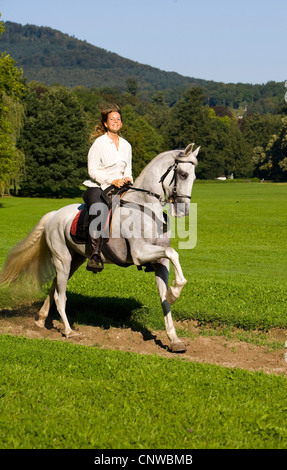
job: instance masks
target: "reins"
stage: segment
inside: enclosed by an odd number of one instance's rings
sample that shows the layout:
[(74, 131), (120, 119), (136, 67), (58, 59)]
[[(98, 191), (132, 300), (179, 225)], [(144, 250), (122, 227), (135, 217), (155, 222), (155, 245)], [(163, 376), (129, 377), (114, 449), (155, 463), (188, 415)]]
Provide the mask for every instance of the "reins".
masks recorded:
[(126, 189), (128, 190), (132, 190), (137, 191), (144, 192), (154, 197), (155, 197), (160, 200), (161, 196), (158, 194), (151, 191), (140, 188), (135, 187), (131, 186)]
[[(168, 167), (164, 174), (160, 177), (159, 181), (162, 185), (162, 187), (165, 197), (164, 201), (162, 201), (161, 195), (151, 191), (142, 188), (134, 187), (129, 183), (125, 184), (122, 188), (118, 189), (112, 186), (107, 188), (103, 193), (104, 197), (110, 209), (111, 214), (110, 223), (112, 223), (114, 212), (117, 208), (126, 206), (127, 208), (139, 210), (142, 213), (149, 216), (156, 224), (159, 233), (165, 233), (168, 231), (169, 223), (167, 214), (163, 213), (164, 220), (160, 219), (151, 209), (143, 204), (123, 200), (123, 198), (129, 190), (143, 192), (158, 199), (162, 205), (169, 203), (175, 204), (177, 198), (186, 198), (191, 199), (191, 196), (187, 195), (181, 195), (177, 194), (177, 168), (179, 163), (189, 163), (194, 165), (193, 161), (182, 161), (178, 159), (175, 159), (174, 163)], [(171, 196), (167, 196), (163, 184), (166, 178), (172, 170), (173, 174), (169, 186), (174, 182), (174, 186)], [(111, 198), (116, 195), (117, 199), (115, 206), (111, 206)]]

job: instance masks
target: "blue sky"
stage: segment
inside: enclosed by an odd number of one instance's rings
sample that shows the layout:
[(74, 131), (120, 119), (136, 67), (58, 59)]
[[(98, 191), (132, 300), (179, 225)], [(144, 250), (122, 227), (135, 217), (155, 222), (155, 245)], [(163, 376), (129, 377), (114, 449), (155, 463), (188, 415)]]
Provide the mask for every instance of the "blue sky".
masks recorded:
[(186, 76), (224, 82), (265, 83), (270, 80), (283, 81), (287, 80), (287, 0), (108, 0), (0, 0), (0, 9), (2, 21), (11, 21), (23, 24), (34, 24), (40, 26), (48, 26), (143, 64), (148, 64), (166, 71), (174, 71)]

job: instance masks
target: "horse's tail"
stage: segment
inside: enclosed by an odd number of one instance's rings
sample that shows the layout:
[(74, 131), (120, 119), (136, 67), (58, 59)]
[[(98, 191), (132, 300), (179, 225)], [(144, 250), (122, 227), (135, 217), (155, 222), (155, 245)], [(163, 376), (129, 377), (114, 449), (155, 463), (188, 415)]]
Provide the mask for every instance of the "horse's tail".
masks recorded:
[(25, 238), (21, 241), (12, 249), (8, 255), (3, 269), (0, 275), (0, 284), (9, 284), (17, 280), (23, 279), (32, 281), (35, 287), (41, 285), (51, 276), (53, 268), (51, 261), (51, 256), (43, 233), (45, 225), (55, 212), (55, 211), (46, 214)]

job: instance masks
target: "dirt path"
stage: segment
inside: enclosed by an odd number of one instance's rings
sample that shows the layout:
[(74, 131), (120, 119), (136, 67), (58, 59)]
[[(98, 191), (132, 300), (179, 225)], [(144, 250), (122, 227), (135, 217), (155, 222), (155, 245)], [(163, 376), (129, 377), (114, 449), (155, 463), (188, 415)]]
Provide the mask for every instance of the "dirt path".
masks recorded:
[[(25, 336), (29, 338), (44, 338), (53, 340), (66, 341), (83, 345), (133, 352), (143, 354), (155, 354), (170, 358), (178, 357), (183, 359), (197, 362), (214, 364), (223, 366), (240, 368), (252, 371), (259, 371), (287, 376), (287, 364), (285, 357), (287, 350), (283, 347), (278, 350), (270, 352), (267, 346), (259, 346), (236, 340), (229, 340), (222, 336), (205, 336), (199, 335), (199, 328), (192, 322), (176, 323), (176, 328), (193, 333), (193, 339), (186, 337), (182, 338), (187, 348), (186, 353), (178, 355), (170, 352), (166, 335), (164, 331), (154, 331), (148, 334), (130, 329), (116, 328), (112, 327), (106, 330), (96, 326), (80, 325), (79, 330), (80, 335), (67, 340), (62, 336), (63, 326), (59, 321), (53, 320), (49, 328), (41, 329), (34, 324), (34, 312), (30, 310), (22, 315), (18, 312), (15, 316), (12, 312), (1, 310), (0, 315), (0, 334), (8, 334)], [(269, 333), (270, 338), (282, 341), (287, 341), (287, 330), (277, 330)]]

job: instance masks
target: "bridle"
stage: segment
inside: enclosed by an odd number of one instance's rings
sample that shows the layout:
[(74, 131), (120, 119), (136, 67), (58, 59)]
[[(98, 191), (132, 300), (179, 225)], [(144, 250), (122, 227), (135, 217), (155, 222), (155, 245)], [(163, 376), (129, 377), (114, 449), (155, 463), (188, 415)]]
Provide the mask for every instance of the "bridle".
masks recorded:
[[(166, 203), (170, 203), (174, 204), (178, 198), (186, 198), (191, 199), (191, 195), (185, 195), (177, 194), (177, 167), (179, 163), (189, 163), (194, 165), (194, 162), (190, 161), (182, 161), (176, 158), (174, 162), (171, 166), (170, 165), (164, 174), (161, 177), (159, 181), (162, 185), (162, 188), (165, 195), (164, 201), (163, 202), (160, 195), (151, 191), (140, 188), (138, 188), (131, 186), (128, 188), (131, 190), (140, 191), (148, 194), (151, 196), (156, 197), (164, 206)], [(171, 180), (169, 186), (174, 182), (174, 186), (173, 188), (172, 195), (168, 196), (167, 197), (165, 189), (163, 185), (164, 181), (171, 171), (173, 171), (173, 175)]]
[[(191, 196), (187, 195), (181, 195), (177, 194), (177, 168), (179, 163), (189, 163), (194, 165), (194, 162), (190, 161), (186, 161), (182, 162), (180, 159), (175, 159), (174, 163), (169, 167), (161, 177), (159, 181), (162, 185), (162, 187), (165, 197), (164, 201), (162, 200), (161, 195), (145, 189), (139, 188), (134, 187), (129, 184), (122, 188), (123, 194), (122, 192), (123, 197), (126, 191), (131, 190), (143, 192), (148, 194), (153, 197), (157, 198), (163, 206), (168, 203), (175, 204), (177, 198), (186, 198), (191, 199)], [(164, 234), (168, 229), (168, 219), (167, 214), (162, 216), (166, 217), (165, 223), (149, 208), (141, 204), (130, 202), (120, 199), (118, 204), (122, 207), (127, 205), (129, 208), (133, 207), (134, 209), (139, 210), (149, 216), (155, 221), (157, 225), (159, 230), (162, 230)], [(173, 171), (173, 175), (169, 184), (169, 187), (174, 181), (174, 185), (172, 195), (168, 196), (167, 197), (165, 189), (163, 185), (164, 181), (171, 171)]]
[(162, 176), (159, 181), (160, 183), (161, 181), (162, 185), (164, 193), (165, 193), (165, 190), (163, 186), (163, 183), (165, 179), (172, 170), (174, 171), (173, 176), (169, 184), (170, 187), (174, 180), (174, 185), (172, 195), (168, 197), (166, 196), (165, 202), (169, 202), (173, 204), (175, 203), (177, 198), (186, 198), (191, 199), (191, 195), (185, 195), (177, 194), (177, 167), (179, 163), (189, 163), (193, 165), (195, 164), (191, 161), (186, 161), (182, 162), (181, 160), (175, 159), (175, 160), (174, 164), (170, 166)]

